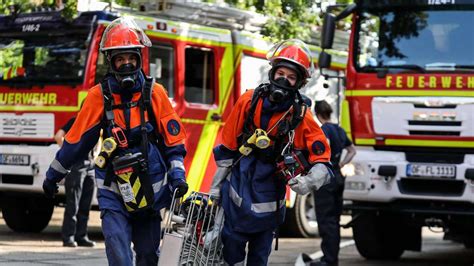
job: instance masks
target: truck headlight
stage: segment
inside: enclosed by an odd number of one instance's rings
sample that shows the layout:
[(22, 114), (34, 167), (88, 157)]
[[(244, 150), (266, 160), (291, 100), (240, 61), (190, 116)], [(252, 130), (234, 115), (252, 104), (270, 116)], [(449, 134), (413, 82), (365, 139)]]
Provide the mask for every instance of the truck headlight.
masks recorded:
[(356, 190), (361, 191), (366, 190), (366, 184), (365, 182), (351, 181), (346, 181), (345, 184), (345, 189), (348, 190)]
[(359, 163), (348, 163), (350, 164), (346, 164), (341, 170), (342, 175), (347, 177), (356, 176), (361, 176), (365, 175), (365, 173), (363, 165)]

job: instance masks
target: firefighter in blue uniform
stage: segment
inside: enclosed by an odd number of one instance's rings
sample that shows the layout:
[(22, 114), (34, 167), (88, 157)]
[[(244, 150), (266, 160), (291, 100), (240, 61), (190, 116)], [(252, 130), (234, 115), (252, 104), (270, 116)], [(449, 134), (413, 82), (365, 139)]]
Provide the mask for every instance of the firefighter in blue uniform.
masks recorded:
[[(298, 90), (305, 85), (313, 70), (312, 60), (309, 51), (304, 43), (298, 40), (288, 40), (276, 44), (269, 52), (267, 56), (272, 67), (269, 73), (270, 83), (262, 84), (256, 89), (245, 92), (238, 100), (225, 124), (222, 133), (222, 143), (214, 148), (214, 155), (218, 168), (214, 176), (210, 193), (215, 196), (220, 196), (219, 200), (224, 210), (225, 220), (222, 234), (224, 261), (230, 265), (242, 265), (247, 257), (247, 265), (267, 265), (274, 236), (278, 237), (278, 226), (283, 222), (285, 215), (285, 205), (286, 183), (298, 193), (304, 194), (309, 193), (312, 188), (318, 188), (327, 183), (330, 178), (330, 149), (324, 134), (313, 118), (310, 111), (306, 112), (307, 108)], [(298, 177), (299, 172), (305, 173)], [(246, 245), (249, 251), (246, 255)]]
[[(344, 177), (341, 172), (341, 168), (352, 160), (356, 153), (355, 147), (348, 137), (344, 130), (338, 124), (330, 123), (332, 110), (331, 106), (325, 101), (316, 101), (314, 109), (316, 115), (318, 119), (322, 124), (322, 129), (330, 143), (331, 151), (331, 161), (335, 178), (328, 184), (314, 193), (315, 206), (319, 232), (321, 239), (321, 249), (323, 253), (323, 257), (319, 261), (311, 262), (310, 266), (337, 266), (340, 241), (340, 216), (342, 213), (343, 205)], [(342, 153), (345, 148), (347, 152), (342, 159)]]
[(57, 184), (66, 174), (77, 158), (85, 157), (97, 142), (102, 128), (104, 139), (101, 152), (96, 159), (96, 181), (98, 188), (98, 201), (101, 212), (102, 226), (109, 265), (133, 265), (132, 241), (136, 255), (136, 265), (157, 265), (161, 232), (159, 210), (170, 205), (172, 190), (177, 197), (182, 197), (187, 191), (183, 159), (186, 153), (184, 145), (185, 133), (179, 118), (173, 109), (164, 88), (152, 79), (145, 76), (142, 70), (142, 48), (151, 46), (151, 42), (133, 20), (126, 18), (119, 18), (108, 25), (103, 34), (99, 49), (105, 54), (109, 67), (109, 73), (101, 83), (90, 89), (74, 124), (65, 137), (63, 146), (56, 155), (47, 172), (43, 187), (46, 194), (51, 197), (57, 192)]

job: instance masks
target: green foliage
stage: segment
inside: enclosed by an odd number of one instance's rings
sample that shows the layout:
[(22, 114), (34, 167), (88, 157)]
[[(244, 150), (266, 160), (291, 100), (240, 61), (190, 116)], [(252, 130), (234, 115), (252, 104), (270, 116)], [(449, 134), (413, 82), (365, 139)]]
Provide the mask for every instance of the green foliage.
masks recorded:
[(277, 40), (292, 38), (298, 38), (304, 40), (308, 40), (313, 26), (317, 25), (320, 20), (319, 14), (316, 12), (314, 0), (224, 0), (229, 4), (237, 8), (255, 11), (263, 14), (269, 17), (269, 21), (264, 26), (262, 30), (262, 34), (268, 36), (272, 39)]
[[(323, 14), (320, 7), (316, 2), (329, 2), (326, 0), (319, 1), (311, 0), (225, 0), (225, 2), (237, 8), (255, 11), (264, 14), (270, 18), (262, 30), (262, 34), (268, 36), (272, 39), (277, 40), (292, 38), (296, 38), (307, 41), (314, 30), (323, 23)], [(340, 21), (337, 25), (339, 29), (348, 29), (350, 26), (350, 17)], [(338, 0), (337, 4), (350, 4), (354, 0)], [(203, 0), (207, 2), (215, 2), (215, 0)]]
[[(0, 0), (0, 14), (11, 15), (11, 8), (13, 5), (18, 12), (31, 12), (34, 8), (39, 7), (51, 7), (51, 8), (55, 7), (55, 0), (44, 0), (38, 5), (29, 0)], [(65, 17), (70, 19), (74, 17), (77, 12), (77, 0), (63, 0), (64, 8), (62, 12)]]
[(22, 66), (23, 58), (23, 52), (22, 54), (24, 43), (21, 41), (13, 41), (13, 42), (8, 45), (8, 46), (1, 50), (0, 51), (0, 69), (6, 69), (9, 67), (20, 67)]

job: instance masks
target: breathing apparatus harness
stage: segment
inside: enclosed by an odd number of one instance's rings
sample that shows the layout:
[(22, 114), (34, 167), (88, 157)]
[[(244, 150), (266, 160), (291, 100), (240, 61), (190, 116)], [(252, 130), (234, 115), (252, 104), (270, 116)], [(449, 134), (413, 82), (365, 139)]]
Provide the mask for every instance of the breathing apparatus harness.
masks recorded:
[[(151, 96), (154, 79), (144, 75), (145, 81), (142, 87), (141, 96), (139, 100), (134, 102), (129, 102), (115, 105), (109, 82), (106, 78), (100, 83), (104, 101), (104, 107), (105, 113), (104, 120), (104, 132), (108, 132), (110, 136), (103, 141), (102, 149), (96, 160), (96, 166), (101, 169), (107, 169), (104, 185), (109, 187), (113, 181), (116, 181), (126, 209), (131, 213), (144, 210), (149, 210), (153, 203), (154, 193), (150, 178), (148, 175), (148, 148), (149, 138), (153, 139), (153, 135), (149, 136), (147, 131), (145, 119), (145, 110), (147, 111), (150, 122), (156, 124), (156, 119), (153, 112), (151, 104)], [(137, 106), (140, 108), (140, 129), (141, 133), (140, 152), (133, 153), (125, 153), (126, 148), (130, 148), (130, 144), (123, 129), (115, 124), (113, 109), (129, 109)], [(128, 118), (126, 121), (127, 130), (130, 127)], [(113, 167), (106, 167), (110, 165), (111, 163)]]
[[(288, 159), (298, 156), (293, 151), (292, 146), (295, 128), (301, 123), (307, 110), (307, 106), (304, 102), (300, 93), (296, 89), (295, 94), (295, 99), (292, 105), (281, 117), (272, 128), (267, 131), (257, 128), (254, 122), (255, 111), (260, 98), (268, 97), (272, 92), (270, 88), (271, 84), (265, 83), (257, 87), (254, 92), (251, 101), (249, 112), (244, 122), (242, 135), (238, 138), (240, 146), (239, 151), (242, 155), (234, 165), (244, 156), (248, 156), (253, 150), (257, 151), (257, 157), (263, 161), (275, 163), (278, 170), (277, 171), (275, 183), (276, 189), (276, 209), (275, 214), (277, 221), (280, 215), (280, 196), (288, 179), (282, 178), (279, 173), (283, 170), (288, 171), (289, 167), (295, 167), (295, 162)], [(276, 241), (275, 250), (278, 250), (279, 229), (277, 228), (275, 234)], [(269, 137), (269, 133), (275, 128), (277, 128), (277, 132), (274, 137)], [(291, 119), (285, 119), (292, 109)], [(270, 139), (273, 139), (273, 147), (270, 147)], [(300, 153), (301, 160), (306, 160), (304, 156)], [(285, 146), (285, 140), (288, 136), (288, 141)], [(268, 151), (269, 147), (272, 151)]]
[[(284, 148), (284, 140), (301, 122), (304, 118), (307, 108), (307, 107), (298, 91), (296, 91), (296, 99), (288, 110), (284, 113), (280, 119), (272, 128), (267, 131), (256, 127), (254, 120), (255, 112), (259, 99), (266, 97), (271, 93), (270, 84), (266, 83), (257, 87), (254, 92), (251, 101), (249, 112), (244, 122), (243, 131), (239, 139), (240, 153), (244, 156), (248, 156), (252, 151), (256, 150), (259, 158), (266, 162), (274, 161), (280, 155)], [(274, 137), (268, 137), (268, 135), (275, 127), (278, 130)], [(260, 153), (258, 151), (268, 148), (272, 148), (271, 152), (267, 151)], [(293, 111), (290, 119), (285, 119), (292, 109)], [(273, 147), (270, 147), (270, 139), (272, 139), (274, 143)]]

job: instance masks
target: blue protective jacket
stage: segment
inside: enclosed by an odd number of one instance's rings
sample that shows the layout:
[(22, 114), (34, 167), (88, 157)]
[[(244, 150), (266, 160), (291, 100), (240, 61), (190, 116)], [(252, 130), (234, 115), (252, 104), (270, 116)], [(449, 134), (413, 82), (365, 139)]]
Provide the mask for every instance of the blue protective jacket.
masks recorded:
[[(220, 192), (226, 220), (236, 232), (253, 233), (276, 229), (283, 221), (285, 216), (286, 182), (276, 176), (276, 157), (274, 161), (262, 160), (255, 151), (246, 156), (241, 156), (238, 150), (240, 144), (238, 140), (242, 135), (245, 120), (249, 113), (253, 90), (249, 90), (240, 97), (227, 120), (222, 133), (222, 143), (214, 148), (214, 156), (218, 167), (228, 167), (232, 161), (233, 165), (230, 173), (223, 182)], [(294, 131), (295, 135), (293, 142), (294, 149), (303, 150), (308, 154), (308, 161), (312, 164), (317, 162), (328, 163), (330, 154), (330, 149), (324, 134), (309, 112), (306, 112), (303, 120)], [(292, 106), (291, 102), (278, 105), (271, 104), (267, 98), (259, 98), (253, 120), (255, 127), (269, 131), (287, 111)], [(268, 135), (275, 136), (277, 130), (275, 129)]]
[[(154, 193), (153, 209), (158, 210), (169, 205), (171, 200), (170, 185), (181, 179), (185, 179), (183, 160), (186, 153), (184, 145), (186, 134), (179, 117), (172, 107), (165, 90), (161, 85), (155, 83), (152, 90), (151, 103), (156, 123), (150, 123), (148, 115), (145, 110), (146, 127), (149, 132), (154, 131), (159, 140), (155, 143), (148, 142), (148, 172)], [(90, 89), (87, 96), (74, 124), (65, 137), (64, 144), (57, 154), (46, 174), (47, 178), (58, 183), (65, 175), (78, 158), (84, 158), (91, 149), (95, 146), (99, 139), (101, 129), (104, 129), (103, 134), (104, 139), (111, 135), (110, 130), (105, 124), (104, 113), (104, 100), (101, 86), (97, 85)], [(136, 105), (131, 107), (114, 109), (115, 123), (125, 131), (130, 145), (127, 149), (120, 150), (119, 154), (140, 152), (141, 133), (140, 128), (140, 107)], [(126, 212), (116, 181), (109, 186), (104, 185), (104, 181), (107, 171), (113, 166), (109, 163), (106, 169), (96, 169), (96, 179), (98, 190), (98, 200), (100, 209), (106, 209)], [(126, 91), (120, 88), (114, 76), (110, 75), (106, 77), (111, 90), (115, 105), (131, 102), (136, 102), (140, 99), (144, 78), (141, 73), (134, 88)]]

